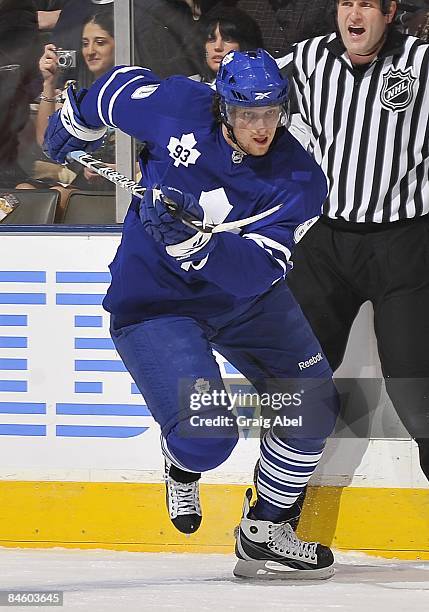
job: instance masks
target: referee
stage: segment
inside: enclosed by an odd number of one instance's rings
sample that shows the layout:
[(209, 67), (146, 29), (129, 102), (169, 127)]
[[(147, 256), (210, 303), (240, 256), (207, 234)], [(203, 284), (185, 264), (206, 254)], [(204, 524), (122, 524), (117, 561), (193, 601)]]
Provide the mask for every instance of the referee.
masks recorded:
[(429, 45), (416, 38), (398, 33), (392, 26), (397, 6), (390, 0), (335, 0), (338, 32), (297, 43), (289, 55), (277, 61), (282, 66), (290, 66), (299, 110), (300, 129), (305, 131), (307, 147), (328, 177), (329, 194), (319, 219), (306, 233), (295, 251), (294, 268), (288, 275), (290, 285), (319, 340), (333, 370), (341, 364), (352, 324), (362, 304), (369, 299), (374, 306), (374, 326), (386, 389), (401, 420), (418, 445), (422, 470), (429, 480), (429, 82)]

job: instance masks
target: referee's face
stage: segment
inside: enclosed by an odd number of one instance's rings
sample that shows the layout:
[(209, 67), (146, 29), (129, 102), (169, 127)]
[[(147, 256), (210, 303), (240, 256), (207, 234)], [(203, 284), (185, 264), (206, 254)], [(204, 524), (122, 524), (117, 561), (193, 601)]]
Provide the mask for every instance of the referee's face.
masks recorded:
[(369, 63), (373, 60), (384, 43), (387, 26), (393, 19), (396, 9), (396, 2), (391, 1), (387, 14), (383, 14), (381, 7), (381, 0), (339, 0), (337, 14), (338, 28), (350, 59), (355, 64), (364, 64)]

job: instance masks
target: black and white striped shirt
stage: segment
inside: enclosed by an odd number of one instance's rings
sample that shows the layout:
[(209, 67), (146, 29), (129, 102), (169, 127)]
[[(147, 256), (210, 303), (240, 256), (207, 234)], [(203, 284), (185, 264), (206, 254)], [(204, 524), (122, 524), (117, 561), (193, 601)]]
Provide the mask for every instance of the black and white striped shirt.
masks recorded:
[(309, 138), (308, 149), (325, 172), (329, 185), (329, 194), (322, 213), (330, 218), (362, 223), (380, 223), (412, 218), (429, 213), (429, 46), (418, 39), (391, 31), (377, 59), (365, 67), (353, 67), (340, 40), (335, 34), (306, 40), (293, 46), (290, 54), (277, 60), (280, 67), (289, 67), (295, 87), (300, 117)]

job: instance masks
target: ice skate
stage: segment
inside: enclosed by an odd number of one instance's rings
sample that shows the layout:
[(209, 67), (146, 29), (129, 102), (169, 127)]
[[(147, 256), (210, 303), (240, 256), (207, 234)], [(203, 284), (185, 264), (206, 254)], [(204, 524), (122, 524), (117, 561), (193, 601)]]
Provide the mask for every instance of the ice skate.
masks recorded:
[(327, 579), (334, 574), (333, 564), (334, 560), (331, 550), (327, 547), (315, 542), (306, 542), (299, 539), (288, 522), (273, 523), (269, 521), (256, 520), (249, 518), (252, 490), (248, 489), (246, 493), (242, 519), (236, 533), (236, 553), (238, 560), (233, 572), (235, 576), (248, 578), (294, 580)]
[(191, 534), (197, 531), (202, 521), (202, 517), (199, 496), (199, 482), (200, 474), (189, 473), (189, 479), (195, 476), (195, 480), (188, 482), (179, 482), (173, 479), (170, 474), (172, 465), (169, 461), (165, 460), (165, 470), (164, 477), (166, 488), (166, 502), (169, 515), (172, 522), (179, 531), (186, 534)]

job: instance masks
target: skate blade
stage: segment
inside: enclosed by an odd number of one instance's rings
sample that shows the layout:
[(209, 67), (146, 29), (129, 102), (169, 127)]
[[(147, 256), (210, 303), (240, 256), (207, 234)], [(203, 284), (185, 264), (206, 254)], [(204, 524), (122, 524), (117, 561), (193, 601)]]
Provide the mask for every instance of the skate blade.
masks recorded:
[(252, 561), (240, 560), (239, 558), (233, 571), (234, 576), (241, 578), (252, 578), (260, 580), (323, 580), (331, 578), (335, 572), (333, 565), (328, 567), (311, 570), (302, 570), (291, 568), (271, 560)]

